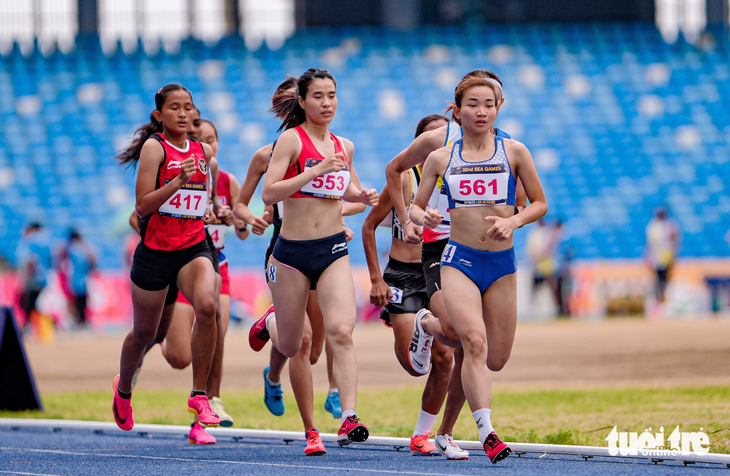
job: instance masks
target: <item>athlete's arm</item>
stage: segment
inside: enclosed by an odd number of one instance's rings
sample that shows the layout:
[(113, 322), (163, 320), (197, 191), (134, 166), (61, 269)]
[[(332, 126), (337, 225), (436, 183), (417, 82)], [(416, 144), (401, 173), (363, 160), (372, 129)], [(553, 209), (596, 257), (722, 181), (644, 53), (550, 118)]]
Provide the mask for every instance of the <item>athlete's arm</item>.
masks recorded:
[(517, 176), (521, 178), (530, 204), (521, 212), (508, 218), (489, 216), (482, 218), (486, 221), (494, 221), (494, 225), (488, 230), (488, 237), (497, 241), (503, 241), (510, 238), (514, 229), (536, 221), (543, 217), (547, 212), (548, 208), (546, 199), (532, 157), (528, 150), (522, 143), (514, 140), (504, 144), (509, 150), (509, 156), (513, 158)]
[(209, 144), (201, 142), (206, 158), (210, 158), (208, 162), (209, 167), (209, 172), (212, 178), (210, 195), (213, 206), (213, 211), (217, 216), (222, 208), (222, 204), (217, 193), (217, 185), (219, 177), (219, 165), (216, 157), (212, 157), (213, 152), (212, 148)]
[(264, 182), (262, 197), (266, 205), (272, 205), (289, 197), (315, 178), (321, 175), (341, 170), (345, 167), (343, 160), (344, 154), (340, 153), (334, 154), (327, 157), (314, 167), (310, 168), (295, 176), (285, 180), (284, 177), (287, 169), (295, 158), (301, 153), (302, 146), (294, 130), (288, 130), (281, 135), (274, 148), (268, 170)]
[(525, 190), (521, 179), (517, 177), (516, 186), (516, 201), (515, 205), (517, 209), (517, 212), (521, 212), (526, 208), (527, 204), (527, 198)]
[(424, 164), (422, 172), (421, 181), (416, 196), (411, 204), (410, 213), (410, 220), (418, 226), (423, 226), (433, 229), (443, 220), (443, 216), (435, 209), (428, 208), (428, 201), (432, 192), (436, 185), (438, 177), (446, 165), (442, 163), (446, 157), (447, 159), (448, 149), (439, 149), (429, 155)]
[(129, 221), (130, 226), (139, 234), (140, 233), (139, 220), (139, 216), (138, 216), (136, 211), (133, 211), (130, 216)]
[(379, 265), (375, 231), (379, 225), (392, 209), (392, 204), (387, 186), (385, 186), (380, 195), (378, 205), (372, 208), (366, 217), (362, 227), (362, 239), (371, 283), (370, 302), (374, 305), (384, 307), (393, 296), (389, 286), (384, 282)]
[[(348, 139), (340, 138), (350, 163), (351, 181), (360, 191), (362, 188), (359, 178), (353, 165), (354, 149), (354, 144), (350, 141)], [(352, 216), (364, 212), (368, 206), (363, 203), (343, 201), (342, 216)]]
[[(234, 228), (236, 235), (239, 239), (244, 240), (249, 236), (250, 230), (247, 225), (245, 221), (239, 219), (234, 215), (232, 215), (232, 225)], [(231, 174), (229, 174), (229, 195), (234, 201), (233, 205), (235, 206), (235, 201), (239, 194), (239, 184), (236, 178)], [(239, 231), (243, 229), (245, 231)]]
[(145, 217), (155, 212), (183, 186), (190, 181), (197, 167), (196, 160), (192, 158), (185, 159), (182, 163), (179, 175), (160, 188), (156, 188), (157, 174), (165, 156), (163, 147), (157, 140), (149, 139), (144, 144), (141, 151), (138, 166), (138, 174), (136, 184), (136, 212), (141, 217)]
[(267, 169), (271, 155), (272, 145), (271, 144), (261, 148), (255, 153), (250, 162), (245, 180), (238, 193), (236, 203), (233, 210), (236, 217), (251, 225), (255, 232), (260, 228), (262, 234), (268, 225), (264, 219), (255, 215), (248, 206), (253, 195)]
[[(407, 170), (419, 164), (423, 163), (430, 153), (442, 147), (446, 140), (447, 125), (440, 128), (423, 133), (412, 142), (409, 147), (400, 153), (386, 165), (386, 180), (395, 211), (401, 223), (407, 223), (409, 218), (402, 191), (401, 174)], [(414, 226), (409, 223), (403, 227), (405, 242), (413, 244), (420, 243), (420, 239)], [(433, 186), (428, 192), (430, 194), (433, 190)]]

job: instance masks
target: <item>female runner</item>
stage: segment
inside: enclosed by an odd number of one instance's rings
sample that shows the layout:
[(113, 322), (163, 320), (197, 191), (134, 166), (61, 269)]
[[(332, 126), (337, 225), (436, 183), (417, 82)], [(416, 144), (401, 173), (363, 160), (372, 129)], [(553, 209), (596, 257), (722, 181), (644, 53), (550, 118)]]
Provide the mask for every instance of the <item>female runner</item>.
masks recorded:
[[(393, 328), (395, 353), (402, 367), (412, 376), (423, 375), (414, 369), (409, 354), (409, 346), (411, 341), (416, 313), (427, 306), (428, 300), (424, 272), (421, 265), (421, 244), (410, 244), (403, 241), (402, 226), (395, 213), (388, 189), (386, 186), (381, 193), (378, 205), (370, 211), (363, 224), (362, 236), (371, 282), (370, 300), (372, 304), (383, 307), (381, 317), (386, 325)], [(411, 437), (410, 450), (415, 455), (443, 454), (448, 459), (468, 459), (468, 452), (458, 447), (450, 435), (463, 404), (463, 399), (449, 398), (448, 403), (459, 407), (448, 411), (436, 436), (435, 444), (429, 441), (430, 433), (446, 396), (449, 378), (452, 370), (453, 350), (437, 341), (433, 343), (431, 359), (433, 365), (423, 392), (421, 409), (416, 427)], [(375, 236), (375, 230), (382, 222), (393, 229), (388, 265), (381, 276)], [(405, 206), (409, 206), (419, 186), (421, 167), (415, 166), (403, 175), (403, 196), (407, 198)], [(447, 121), (442, 115), (434, 114), (422, 119), (417, 128), (416, 137), (424, 133), (446, 125)]]
[(137, 164), (139, 168), (136, 189), (136, 210), (140, 218), (141, 240), (135, 252), (131, 273), (134, 326), (124, 341), (121, 356), (120, 374), (114, 379), (113, 413), (115, 421), (121, 429), (129, 431), (133, 426), (133, 412), (131, 403), (132, 379), (149, 345), (154, 342), (156, 336), (169, 322), (160, 323), (169, 285), (177, 285), (193, 305), (197, 318), (192, 338), (193, 389), (188, 400), (188, 411), (195, 414), (202, 425), (216, 426), (221, 422), (211, 408), (204, 388), (210, 371), (218, 333), (216, 317), (216, 282), (212, 252), (206, 239), (203, 220), (210, 221), (214, 215), (208, 206), (208, 164), (213, 150), (207, 145), (187, 137), (189, 118), (194, 107), (191, 93), (180, 84), (167, 84), (154, 95), (156, 108), (150, 115), (151, 122), (137, 130), (135, 142), (117, 157), (121, 164)]
[[(441, 177), (443, 181), (451, 219), (451, 237), (441, 257), (443, 298), (451, 323), (458, 334), (463, 347), (462, 384), (478, 428), (480, 441), (493, 464), (507, 457), (512, 450), (497, 437), (491, 424), (491, 371), (501, 370), (510, 356), (516, 325), (516, 267), (513, 245), (513, 229), (538, 220), (547, 213), (547, 204), (531, 155), (524, 145), (516, 141), (495, 136), (493, 129), (502, 97), (501, 84), (495, 80), (481, 76), (473, 76), (462, 80), (456, 88), (453, 115), (460, 119), (463, 137), (452, 146), (442, 148), (430, 154), (424, 165), (422, 184), (411, 207), (410, 217), (416, 225), (434, 229), (445, 219), (439, 210), (428, 208), (429, 193)], [(520, 177), (531, 205), (515, 215), (517, 177)]]
[[(324, 321), (317, 300), (315, 289), (308, 292), (306, 311), (308, 318), (303, 334), (302, 345), (299, 352), (291, 360), (289, 368), (290, 380), (307, 435), (306, 455), (320, 455), (326, 452), (318, 432), (314, 431), (313, 388), (311, 367), (319, 359), (325, 339)], [(272, 253), (281, 228), (283, 207), (280, 202), (266, 208), (267, 212), (261, 217), (257, 217), (247, 206), (259, 182), (267, 171), (274, 143), (260, 148), (253, 156), (234, 211), (238, 217), (251, 224), (255, 234), (262, 234), (269, 225), (269, 218), (274, 224), (274, 234), (266, 254), (266, 263)], [(269, 366), (264, 369), (265, 394), (264, 399), (266, 406), (273, 415), (280, 416), (285, 410), (280, 380), (280, 373), (288, 359), (272, 345)], [(265, 327), (267, 319), (275, 319), (272, 306), (252, 328), (250, 342), (253, 349), (259, 352), (270, 338)], [(340, 406), (338, 390), (333, 382), (331, 367), (331, 353), (327, 354), (328, 376), (331, 385), (324, 408), (339, 419), (342, 411)], [(277, 89), (272, 99), (272, 105), (285, 98), (293, 98), (296, 91), (297, 78), (288, 77)], [(343, 214), (361, 213), (366, 206), (358, 203), (344, 203)], [(348, 236), (347, 240), (351, 239), (351, 231), (345, 226), (345, 231)], [(352, 174), (353, 181), (358, 185), (356, 175)]]
[(352, 143), (329, 132), (329, 125), (337, 109), (336, 82), (328, 71), (311, 68), (298, 79), (296, 97), (286, 97), (274, 105), (275, 113), (284, 118), (282, 128), (290, 129), (283, 133), (276, 144), (264, 183), (263, 200), (268, 206), (283, 200), (285, 212), (280, 235), (268, 264), (269, 285), (277, 313), (275, 324), (266, 326), (270, 335), (281, 353), (291, 358), (299, 352), (306, 324), (305, 311), (309, 289), (316, 289), (318, 303), (323, 315), (327, 339), (332, 347), (334, 376), (339, 388), (342, 405), (342, 423), (336, 440), (342, 444), (366, 441), (369, 432), (356, 416), (357, 368), (352, 338), (356, 315), (354, 287), (342, 219), (342, 200), (377, 205), (378, 193), (374, 190), (360, 190), (350, 179), (354, 171), (352, 162), (354, 150)]
[[(230, 207), (238, 195), (239, 187), (237, 180), (230, 173), (220, 170), (217, 186), (217, 193), (222, 206), (215, 223), (208, 225), (207, 230), (217, 254), (221, 279), (219, 298), (220, 322), (215, 354), (206, 386), (206, 390), (212, 409), (221, 419), (221, 426), (228, 427), (233, 426), (233, 418), (225, 412), (225, 407), (220, 397), (220, 387), (222, 372), (224, 341), (230, 319), (230, 282), (227, 259), (222, 251), (224, 247), (226, 227), (234, 225), (238, 239), (247, 239), (249, 232), (244, 223), (234, 218)], [(173, 318), (161, 347), (163, 355), (173, 368), (184, 369), (191, 363), (191, 333), (195, 320), (194, 309), (182, 293), (178, 293)], [(213, 156), (217, 157), (219, 143), (216, 129), (213, 123), (206, 119), (202, 119), (199, 134), (202, 142), (210, 145), (213, 151)], [(205, 432), (199, 424), (194, 422), (188, 440), (192, 444), (208, 444), (215, 443), (215, 437)]]

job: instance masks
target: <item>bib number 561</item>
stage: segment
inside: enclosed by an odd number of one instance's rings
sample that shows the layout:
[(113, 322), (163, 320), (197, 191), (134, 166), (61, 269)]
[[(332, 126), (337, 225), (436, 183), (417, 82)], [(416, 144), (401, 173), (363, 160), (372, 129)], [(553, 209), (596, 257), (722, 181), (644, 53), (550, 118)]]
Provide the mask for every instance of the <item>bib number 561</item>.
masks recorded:
[(498, 180), (494, 179), (487, 184), (484, 180), (478, 179), (473, 182), (467, 179), (465, 179), (460, 181), (459, 186), (459, 191), (463, 196), (469, 195), (473, 192), (478, 195), (485, 195), (487, 187), (491, 188), (491, 195), (497, 195), (497, 181)]

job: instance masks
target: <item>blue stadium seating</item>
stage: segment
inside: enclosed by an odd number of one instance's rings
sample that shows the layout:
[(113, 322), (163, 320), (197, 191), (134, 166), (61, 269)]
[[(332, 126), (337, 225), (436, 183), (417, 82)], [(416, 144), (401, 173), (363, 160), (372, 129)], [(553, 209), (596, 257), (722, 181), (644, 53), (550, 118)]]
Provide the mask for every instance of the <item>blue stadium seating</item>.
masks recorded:
[[(477, 67), (490, 67), (503, 77), (506, 101), (497, 123), (531, 148), (550, 203), (550, 218), (564, 220), (577, 258), (638, 258), (644, 250), (644, 228), (656, 206), (666, 205), (683, 232), (682, 256), (727, 256), (730, 250), (722, 237), (730, 227), (730, 120), (730, 44), (726, 30), (710, 29), (715, 41), (698, 48), (681, 41), (666, 45), (653, 24), (633, 23), (582, 24), (491, 25), (480, 27), (423, 27), (409, 33), (369, 27), (320, 28), (300, 31), (279, 50), (247, 51), (241, 37), (224, 38), (213, 48), (193, 39), (184, 41), (178, 54), (168, 54), (162, 49), (150, 56), (140, 46), (130, 55), (118, 50), (107, 57), (94, 36), (79, 37), (74, 53), (43, 55), (37, 48), (26, 57), (16, 48), (0, 59), (0, 112), (4, 118), (0, 138), (0, 253), (12, 262), (21, 226), (30, 219), (44, 221), (58, 237), (70, 226), (76, 227), (97, 246), (104, 269), (121, 266), (121, 245), (132, 203), (135, 170), (117, 166), (112, 157), (153, 109), (153, 95), (165, 82), (181, 82), (191, 89), (200, 111), (220, 125), (220, 165), (243, 180), (249, 159), (258, 147), (275, 139), (278, 125), (267, 112), (271, 93), (287, 73), (297, 75), (312, 66), (329, 68), (338, 80), (339, 109), (332, 130), (356, 142), (355, 164), (365, 185), (382, 188), (384, 164), (410, 142), (418, 119), (442, 109), (460, 75)], [(268, 239), (253, 237), (245, 242), (227, 241), (232, 266), (261, 266)], [(402, 110), (382, 111), (378, 103), (384, 92), (402, 100)], [(350, 250), (355, 263), (365, 262), (357, 239)], [(358, 231), (363, 215), (349, 219), (350, 226)], [(517, 232), (517, 247), (524, 246), (524, 231)], [(255, 196), (253, 208), (262, 210), (261, 200)]]

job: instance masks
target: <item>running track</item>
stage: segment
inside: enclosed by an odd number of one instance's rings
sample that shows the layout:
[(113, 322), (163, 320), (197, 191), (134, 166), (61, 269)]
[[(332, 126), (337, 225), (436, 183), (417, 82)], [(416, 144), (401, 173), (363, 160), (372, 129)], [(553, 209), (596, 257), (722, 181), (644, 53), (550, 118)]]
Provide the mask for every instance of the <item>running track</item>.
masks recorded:
[(248, 439), (236, 441), (232, 438), (220, 437), (218, 444), (209, 446), (188, 446), (184, 433), (161, 435), (68, 429), (57, 430), (12, 426), (0, 418), (0, 474), (90, 475), (107, 474), (189, 474), (195, 470), (217, 475), (240, 474), (282, 475), (289, 472), (298, 476), (348, 473), (354, 475), (382, 475), (386, 474), (423, 475), (440, 474), (471, 475), (492, 472), (496, 474), (620, 474), (679, 474), (684, 475), (707, 474), (728, 474), (721, 466), (711, 464), (679, 465), (672, 461), (654, 464), (647, 461), (612, 458), (594, 458), (587, 461), (577, 456), (525, 454), (520, 457), (513, 455), (496, 465), (492, 465), (484, 454), (473, 451), (470, 461), (449, 461), (436, 457), (414, 457), (407, 451), (398, 451), (389, 447), (360, 445), (341, 448), (326, 442), (328, 454), (320, 457), (304, 457), (303, 442), (297, 441), (286, 444), (280, 440)]

